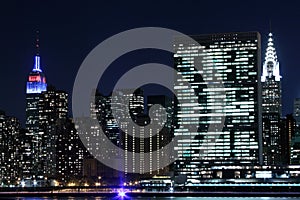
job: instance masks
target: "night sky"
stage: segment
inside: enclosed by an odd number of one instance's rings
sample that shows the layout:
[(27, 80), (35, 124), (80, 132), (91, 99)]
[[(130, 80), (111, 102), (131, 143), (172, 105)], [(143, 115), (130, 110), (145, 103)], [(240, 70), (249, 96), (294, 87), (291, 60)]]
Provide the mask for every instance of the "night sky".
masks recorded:
[[(41, 66), (47, 77), (47, 82), (59, 89), (67, 91), (70, 97), (77, 71), (84, 59), (92, 49), (105, 39), (122, 31), (133, 28), (151, 26), (170, 28), (186, 34), (200, 34), (220, 32), (260, 31), (262, 38), (262, 52), (264, 57), (267, 35), (269, 28), (269, 23), (271, 19), (277, 53), (281, 68), (283, 97), (283, 115), (293, 112), (293, 99), (300, 96), (300, 3), (289, 1), (278, 2), (272, 1), (214, 1), (140, 1), (132, 1), (62, 1), (22, 0), (18, 1), (0, 1), (0, 24), (1, 28), (0, 35), (1, 46), (0, 53), (0, 87), (1, 91), (0, 108), (10, 115), (18, 117), (24, 126), (25, 114), (25, 88), (27, 76), (33, 66), (33, 57), (35, 53), (35, 31), (40, 30), (40, 44)], [(138, 52), (133, 55), (128, 55), (128, 58), (121, 58), (115, 62), (107, 76), (106, 80), (114, 80), (129, 67), (149, 61), (170, 62), (167, 54), (160, 54), (156, 52), (151, 52), (147, 55)], [(108, 93), (109, 87), (102, 86), (103, 93)], [(113, 83), (102, 83), (110, 86)]]

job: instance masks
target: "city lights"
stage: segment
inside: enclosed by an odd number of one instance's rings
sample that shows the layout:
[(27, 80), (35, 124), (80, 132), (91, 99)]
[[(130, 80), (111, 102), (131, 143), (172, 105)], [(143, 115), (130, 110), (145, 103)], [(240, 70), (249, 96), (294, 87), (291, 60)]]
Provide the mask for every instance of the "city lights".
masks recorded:
[[(18, 187), (25, 191), (44, 189), (48, 192), (85, 193), (112, 195), (122, 199), (130, 197), (136, 193), (149, 194), (164, 192), (172, 195), (182, 191), (197, 192), (205, 187), (211, 187), (214, 191), (218, 187), (243, 187), (250, 191), (255, 191), (259, 187), (281, 187), (288, 190), (300, 187), (300, 163), (299, 159), (300, 133), (300, 98), (294, 100), (294, 113), (282, 118), (281, 78), (273, 34), (269, 36), (261, 74), (260, 57), (260, 36), (258, 32), (240, 32), (236, 33), (222, 33), (192, 36), (194, 40), (192, 44), (179, 37), (174, 37), (174, 67), (181, 76), (174, 81), (173, 87), (176, 98), (160, 95), (147, 95), (142, 87), (129, 94), (128, 88), (115, 91), (119, 96), (103, 95), (96, 88), (90, 96), (96, 100), (89, 104), (91, 119), (100, 124), (86, 123), (85, 118), (73, 119), (69, 116), (69, 97), (68, 93), (47, 84), (45, 75), (40, 67), (40, 57), (38, 52), (34, 59), (34, 67), (27, 77), (26, 90), (26, 122), (23, 130), (18, 119), (7, 115), (4, 111), (0, 111), (0, 140), (6, 141), (0, 143), (2, 150), (0, 180), (1, 187), (13, 190)], [(161, 156), (168, 153), (163, 151), (158, 153), (158, 149), (163, 149), (175, 138), (179, 138), (171, 150), (177, 152), (177, 160), (169, 166), (155, 170), (162, 162)], [(97, 158), (107, 156), (112, 159), (111, 153), (115, 153), (121, 170), (114, 169), (100, 162)], [(113, 148), (103, 148), (105, 151), (97, 151), (106, 139), (114, 144)], [(116, 118), (112, 115), (115, 110), (131, 114)], [(162, 129), (152, 127), (148, 129), (147, 125), (154, 122), (161, 123)], [(99, 124), (105, 134), (105, 139), (99, 140)], [(157, 104), (162, 106), (152, 114), (149, 110)], [(82, 120), (82, 124), (74, 124), (76, 120)], [(98, 152), (95, 156), (91, 154), (92, 149)], [(120, 123), (118, 118), (123, 118), (127, 120)], [(82, 135), (86, 136), (86, 142), (81, 140)], [(184, 85), (185, 80), (189, 82), (190, 86)], [(115, 147), (122, 150), (116, 152)], [(130, 152), (138, 153), (133, 156)], [(82, 125), (85, 129), (78, 129)], [(128, 107), (122, 106), (128, 103)]]
[(121, 188), (118, 192), (118, 197), (123, 198), (127, 197), (126, 196), (126, 192), (122, 189)]

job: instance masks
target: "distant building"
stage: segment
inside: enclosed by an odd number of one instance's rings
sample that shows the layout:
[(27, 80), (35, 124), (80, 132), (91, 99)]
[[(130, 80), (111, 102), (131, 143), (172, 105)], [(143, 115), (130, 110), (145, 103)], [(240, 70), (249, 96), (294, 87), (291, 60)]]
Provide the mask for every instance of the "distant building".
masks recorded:
[[(39, 165), (38, 170), (38, 175), (46, 177), (56, 177), (56, 156), (57, 139), (64, 132), (57, 132), (57, 125), (65, 126), (64, 124), (58, 123), (58, 120), (67, 121), (68, 109), (68, 94), (63, 91), (57, 90), (53, 87), (48, 86), (47, 91), (45, 91), (40, 94), (39, 104), (39, 132), (40, 138), (39, 142), (41, 154), (38, 161)], [(68, 129), (69, 132), (73, 130)]]
[[(152, 96), (147, 96), (147, 109), (149, 114), (149, 110), (154, 104), (162, 106), (152, 114), (151, 119), (156, 121), (162, 126), (162, 130), (149, 130), (153, 133), (153, 137), (148, 139), (152, 141), (146, 142), (149, 140), (147, 139), (146, 138), (145, 143), (152, 144), (152, 151), (157, 151), (157, 154), (159, 154), (157, 150), (161, 149), (165, 146), (170, 142), (171, 142), (174, 135), (174, 129), (173, 124), (174, 126), (173, 111), (173, 101), (171, 98), (164, 95), (150, 95)], [(167, 166), (162, 169), (159, 169), (155, 171), (150, 173), (152, 176), (155, 175), (167, 175), (171, 170), (172, 172), (172, 166)], [(161, 155), (157, 155), (156, 156), (157, 160), (153, 160), (153, 162), (156, 162), (156, 166), (158, 166), (161, 161), (160, 159)], [(162, 120), (164, 114), (166, 117), (165, 121)], [(149, 150), (151, 149), (147, 149), (146, 152)]]
[[(261, 129), (260, 125), (261, 121), (260, 68), (260, 35), (256, 32), (242, 32), (240, 33), (222, 33), (192, 36), (196, 42), (190, 41), (179, 37), (175, 37), (174, 49), (175, 49), (174, 56), (175, 68), (180, 74), (182, 78), (175, 80), (174, 88), (179, 102), (175, 106), (175, 120), (177, 128), (175, 129), (174, 136), (183, 137), (175, 148), (178, 153), (178, 159), (174, 162), (175, 177), (186, 177), (181, 179), (190, 184), (197, 182), (200, 179), (213, 178), (214, 174), (211, 170), (213, 166), (220, 166), (221, 169), (232, 166), (243, 166), (256, 165), (262, 162), (261, 151)], [(233, 178), (241, 176), (238, 168), (233, 174), (218, 172), (218, 179), (225, 176)], [(220, 129), (215, 129), (212, 131), (208, 131), (209, 125), (216, 126), (221, 123), (222, 116), (225, 116), (224, 126)], [(188, 79), (192, 89), (189, 89), (182, 83)], [(195, 125), (198, 129), (191, 131), (187, 128), (191, 125)], [(202, 65), (202, 69), (198, 72), (196, 64)], [(221, 95), (223, 90), (226, 95)], [(224, 87), (219, 83), (223, 82)]]
[(281, 142), (279, 126), (281, 115), (281, 109), (282, 105), (281, 100), (281, 78), (278, 59), (274, 45), (272, 33), (269, 33), (268, 44), (266, 51), (265, 60), (263, 66), (263, 70), (261, 78), (262, 86), (262, 107), (263, 129), (263, 152), (264, 164), (269, 165), (276, 165), (282, 162)]
[(298, 126), (299, 128), (300, 126), (300, 98), (295, 98), (294, 101), (294, 108), (293, 115), (296, 121), (296, 125), (299, 130)]
[(0, 160), (0, 184), (7, 186), (12, 185), (16, 185), (19, 177), (19, 159), (18, 154), (20, 150), (19, 148), (18, 141), (19, 137), (20, 125), (19, 121), (16, 117), (7, 116), (4, 111), (0, 111), (0, 149), (1, 153)]
[(295, 138), (296, 134), (295, 135), (296, 122), (292, 114), (287, 114), (286, 117), (281, 120), (280, 133), (280, 142), (279, 140), (280, 152), (281, 160), (275, 165), (278, 166), (283, 165), (296, 164), (296, 160), (299, 159), (298, 152), (300, 151), (297, 148), (298, 145), (294, 138)]
[(26, 129), (21, 129), (20, 131), (18, 144), (19, 148), (18, 154), (19, 158), (18, 171), (20, 179), (21, 180), (27, 179), (31, 179), (33, 170), (33, 164), (34, 156), (36, 156), (32, 153), (33, 151), (33, 133), (28, 133), (30, 132)]
[[(111, 108), (117, 110), (124, 109), (119, 113), (130, 113), (130, 115), (120, 116), (121, 121), (120, 128), (121, 140), (121, 148), (125, 149), (124, 166), (125, 176), (127, 181), (136, 181), (142, 178), (148, 178), (158, 174), (167, 174), (170, 170), (169, 165), (162, 169), (157, 169), (160, 164), (162, 155), (159, 155), (164, 152), (158, 151), (172, 140), (172, 99), (163, 95), (149, 96), (145, 99), (143, 91), (139, 89), (132, 93), (125, 90), (116, 91), (124, 98), (120, 99), (117, 99), (112, 103)], [(146, 114), (155, 103), (161, 106), (157, 109), (151, 110), (151, 113)], [(125, 103), (129, 98), (129, 106), (125, 107)], [(134, 152), (133, 157), (130, 157), (128, 152)], [(156, 124), (158, 126), (149, 126), (150, 120), (152, 124)], [(147, 101), (147, 109), (145, 109), (145, 104)]]
[[(155, 167), (160, 161), (157, 155), (152, 155), (152, 152), (164, 146), (172, 139), (171, 134), (172, 122), (171, 118), (172, 106), (172, 99), (162, 96), (149, 96), (147, 100), (149, 109), (153, 104), (160, 104), (164, 109), (155, 110), (151, 119), (155, 122), (161, 121), (162, 112), (167, 112), (167, 118), (162, 130), (153, 130), (146, 127), (145, 125), (149, 124), (150, 117), (145, 113), (145, 104), (143, 91), (139, 89), (134, 92), (129, 89), (121, 89), (116, 91), (117, 96), (105, 96), (96, 91), (95, 94), (95, 104), (91, 103), (91, 117), (98, 120), (101, 128), (107, 137), (116, 147), (112, 149), (106, 149), (106, 152), (111, 152), (111, 155), (115, 155), (115, 158), (124, 171), (117, 171), (106, 166), (90, 156), (85, 157), (83, 162), (83, 173), (86, 180), (92, 180), (96, 181), (97, 177), (101, 177), (101, 183), (107, 183), (120, 184), (132, 181), (134, 182), (143, 177), (151, 177), (156, 174), (165, 173), (170, 170), (168, 167), (156, 171)], [(85, 145), (89, 151), (93, 151), (93, 148), (97, 148), (96, 141), (99, 135), (95, 124), (86, 122), (82, 124), (84, 128), (80, 129), (81, 133), (89, 132), (90, 136), (85, 136), (86, 140)], [(119, 149), (124, 149), (124, 155), (121, 156)], [(113, 110), (119, 114), (118, 117), (113, 115)], [(129, 152), (135, 153), (133, 157), (129, 156)], [(149, 152), (149, 158), (144, 155)], [(99, 141), (100, 147), (103, 141)], [(127, 107), (125, 102), (129, 102)], [(100, 154), (95, 157), (103, 156)], [(95, 150), (95, 153), (100, 152)], [(95, 171), (90, 169), (96, 169)]]
[[(133, 178), (134, 174), (130, 174), (131, 170), (137, 174), (143, 174), (145, 170), (143, 166), (145, 161), (142, 153), (145, 147), (143, 140), (139, 137), (144, 137), (144, 125), (148, 123), (147, 121), (148, 119), (144, 114), (144, 95), (142, 90), (138, 90), (134, 93), (128, 89), (116, 90), (117, 96), (112, 97), (111, 105), (111, 110), (115, 110), (119, 114), (118, 119), (121, 122), (118, 124), (119, 128), (119, 135), (121, 143), (120, 147), (124, 149), (125, 153), (124, 158), (120, 158), (120, 163), (124, 168), (125, 175), (125, 179), (129, 180)], [(128, 152), (134, 152), (133, 157), (130, 157)], [(125, 104), (129, 101), (129, 105)], [(135, 122), (138, 126), (134, 126)], [(147, 160), (147, 162), (151, 162), (151, 160)], [(118, 96), (122, 97), (123, 98), (118, 98)], [(135, 154), (139, 152), (141, 154)], [(139, 176), (135, 176), (136, 178)]]
[(296, 98), (295, 100), (294, 98), (294, 109), (293, 116), (295, 120), (295, 133), (292, 137), (291, 146), (291, 155), (290, 162), (291, 164), (295, 164), (299, 165), (300, 163), (300, 98)]
[[(91, 95), (94, 100), (91, 104), (90, 111), (91, 109), (91, 117), (93, 120), (97, 120), (97, 124), (92, 123), (91, 125), (87, 122), (84, 123), (83, 126), (88, 126), (90, 127), (80, 128), (79, 130), (79, 134), (84, 134), (84, 131), (88, 131), (90, 135), (83, 135), (86, 139), (85, 146), (88, 151), (84, 154), (83, 167), (83, 176), (86, 181), (92, 183), (98, 182), (99, 177), (101, 177), (101, 183), (113, 184), (118, 185), (124, 176), (123, 172), (118, 171), (107, 166), (102, 163), (96, 159), (94, 154), (92, 155), (89, 153), (92, 151), (98, 155), (95, 156), (101, 157), (103, 151), (97, 151), (97, 148), (101, 148), (101, 142), (104, 141), (95, 142), (99, 138), (99, 134), (98, 130), (100, 127), (107, 137), (117, 148), (121, 148), (121, 136), (119, 128), (111, 110), (111, 96), (105, 96), (100, 94), (96, 89), (92, 95)], [(119, 154), (115, 151), (115, 149), (106, 149), (107, 153), (108, 152)], [(94, 126), (97, 128), (92, 128)]]
[(84, 156), (87, 155), (87, 150), (83, 145), (79, 137), (77, 130), (75, 129), (75, 125), (71, 119), (68, 118), (64, 119), (58, 119), (54, 127), (54, 133), (57, 137), (56, 141), (55, 152), (56, 157), (55, 158), (56, 163), (55, 164), (56, 169), (55, 170), (55, 178), (62, 184), (67, 185), (71, 183), (76, 182), (82, 179), (83, 175), (83, 164)]

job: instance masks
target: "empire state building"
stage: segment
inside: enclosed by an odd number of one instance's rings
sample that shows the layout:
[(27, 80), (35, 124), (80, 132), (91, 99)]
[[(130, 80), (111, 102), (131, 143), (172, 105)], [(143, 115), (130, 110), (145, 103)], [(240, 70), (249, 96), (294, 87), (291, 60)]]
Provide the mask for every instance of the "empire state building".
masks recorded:
[(39, 130), (39, 119), (40, 121), (39, 114), (39, 104), (41, 97), (41, 93), (47, 90), (46, 78), (40, 66), (39, 43), (39, 39), (37, 36), (36, 43), (36, 47), (37, 51), (34, 57), (34, 63), (32, 71), (29, 74), (26, 86), (26, 128), (29, 132), (28, 134), (31, 136), (32, 140), (31, 160), (26, 173), (33, 174), (39, 175), (38, 170), (40, 168), (39, 163), (41, 156), (41, 148), (42, 150), (41, 142), (42, 136)]
[(261, 78), (262, 86), (262, 107), (263, 129), (263, 154), (264, 164), (269, 165), (275, 165), (281, 163), (281, 159), (280, 155), (281, 151), (280, 140), (280, 133), (279, 126), (281, 115), (281, 109), (282, 105), (281, 100), (281, 78), (278, 59), (274, 45), (272, 32), (268, 34), (268, 42), (266, 51), (265, 60), (263, 64), (263, 70)]

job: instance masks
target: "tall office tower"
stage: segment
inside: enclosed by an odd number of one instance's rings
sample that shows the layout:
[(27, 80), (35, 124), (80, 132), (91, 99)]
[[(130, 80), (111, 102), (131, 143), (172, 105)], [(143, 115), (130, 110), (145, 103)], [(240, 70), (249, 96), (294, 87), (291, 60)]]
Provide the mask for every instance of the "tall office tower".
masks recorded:
[(19, 151), (18, 146), (19, 148), (18, 141), (20, 128), (20, 124), (18, 119), (14, 117), (7, 116), (3, 111), (0, 111), (0, 149), (1, 153), (0, 160), (0, 172), (1, 180), (2, 184), (8, 186), (17, 184), (18, 176), (19, 178), (18, 163), (18, 155)]
[[(220, 33), (216, 34), (191, 36), (196, 42), (185, 39), (181, 37), (175, 37), (174, 52), (174, 56), (175, 68), (182, 77), (175, 80), (174, 89), (177, 95), (178, 102), (175, 106), (175, 116), (176, 128), (174, 131), (175, 138), (177, 135), (179, 139), (175, 150), (177, 151), (178, 157), (174, 164), (174, 172), (176, 177), (184, 177), (182, 180), (186, 183), (192, 184), (198, 181), (202, 178), (211, 178), (215, 176), (211, 169), (218, 166), (222, 170), (232, 166), (236, 169), (233, 174), (218, 172), (218, 177), (221, 178), (226, 176), (239, 177), (245, 176), (238, 168), (241, 166), (246, 166), (259, 164), (262, 160), (260, 149), (261, 141), (261, 129), (260, 125), (261, 119), (260, 98), (260, 35), (256, 32), (244, 32), (242, 33)], [(222, 116), (225, 116), (224, 126), (218, 128), (222, 120)], [(189, 125), (195, 125), (197, 130), (188, 130)], [(191, 90), (183, 83), (187, 81), (190, 83)], [(198, 70), (201, 64), (202, 70)], [(208, 128), (213, 126), (213, 130)], [(225, 90), (225, 94), (221, 92)]]
[(58, 120), (62, 120), (66, 121), (68, 112), (68, 94), (63, 91), (57, 90), (53, 87), (48, 87), (47, 91), (43, 91), (40, 95), (38, 106), (39, 106), (39, 132), (40, 139), (38, 148), (39, 150), (38, 167), (37, 169), (38, 175), (48, 177), (56, 177), (56, 152), (57, 140), (60, 133), (57, 130)]
[[(159, 166), (161, 161), (160, 158), (163, 155), (159, 155), (159, 153), (164, 153), (163, 151), (161, 152), (157, 151), (157, 150), (161, 149), (168, 144), (172, 140), (173, 136), (173, 117), (172, 119), (173, 113), (173, 103), (171, 98), (163, 95), (152, 95), (147, 97), (147, 101), (148, 113), (150, 108), (154, 105), (161, 105), (161, 107), (160, 107), (151, 114), (151, 121), (155, 121), (158, 122), (161, 129), (157, 128), (159, 129), (154, 130), (150, 128), (149, 132), (151, 132), (153, 136), (145, 139), (144, 141), (145, 145), (145, 152), (150, 152), (150, 148), (152, 148), (152, 151), (156, 151), (156, 160), (152, 159), (152, 162), (156, 162), (156, 166)], [(168, 174), (171, 170), (170, 171), (170, 166), (167, 166), (162, 169), (159, 169), (153, 172), (150, 172), (150, 175), (164, 175)], [(163, 121), (163, 116), (167, 116), (166, 117)]]
[[(139, 153), (144, 147), (143, 143), (141, 142), (139, 137), (144, 137), (144, 128), (141, 124), (145, 125), (147, 119), (144, 116), (144, 98), (143, 91), (139, 89), (132, 93), (131, 90), (123, 89), (115, 92), (119, 95), (112, 97), (111, 110), (115, 110), (115, 113), (119, 114), (118, 118), (119, 122), (118, 127), (119, 127), (120, 147), (124, 149), (125, 153), (124, 158), (120, 158), (120, 162), (122, 162), (124, 169), (125, 175), (127, 180), (131, 180), (134, 179), (134, 175), (129, 173), (132, 171), (137, 174), (143, 174), (143, 162), (145, 162), (144, 158), (139, 156), (142, 154), (133, 154), (133, 158), (129, 156), (128, 152), (132, 152)], [(130, 102), (128, 106), (126, 102)], [(151, 162), (151, 160), (147, 160), (147, 162)], [(133, 125), (136, 123), (138, 126)]]
[(111, 96), (105, 96), (96, 91), (95, 100), (95, 106), (96, 110), (95, 115), (102, 127), (102, 129), (106, 135), (110, 140), (112, 142), (117, 146), (120, 147), (121, 143), (120, 139), (119, 128), (115, 119), (112, 113), (111, 106)]
[[(105, 96), (101, 94), (98, 90), (95, 90), (92, 95), (92, 98), (94, 98), (94, 102), (91, 103), (91, 118), (97, 120), (102, 130), (106, 136), (109, 140), (111, 142), (117, 147), (116, 149), (121, 148), (120, 131), (116, 121), (112, 115), (111, 106), (111, 96)], [(101, 177), (101, 182), (111, 183), (112, 185), (116, 185), (120, 183), (119, 177), (123, 177), (122, 173), (105, 165), (97, 160), (91, 155), (89, 154), (85, 154), (83, 164), (83, 174), (90, 179), (99, 181), (98, 178)], [(97, 123), (96, 128), (91, 128), (95, 125), (91, 125), (90, 137), (86, 136), (87, 140), (85, 143), (87, 150), (91, 151), (95, 148), (100, 148), (96, 145), (94, 145), (95, 141), (99, 138), (99, 132), (97, 131), (98, 125)], [(113, 149), (107, 149), (106, 152), (112, 152), (115, 154), (119, 154)], [(98, 154), (97, 156), (103, 156), (97, 153), (100, 151), (93, 151)], [(102, 141), (101, 140), (100, 145)]]
[[(28, 129), (28, 135), (32, 135), (32, 145), (33, 143), (32, 151), (33, 159), (31, 168), (35, 171), (40, 168), (39, 164), (39, 159), (41, 155), (41, 136), (39, 133), (39, 107), (40, 95), (42, 92), (47, 90), (47, 85), (45, 76), (42, 70), (40, 65), (39, 46), (39, 41), (38, 36), (36, 42), (36, 47), (37, 51), (34, 60), (34, 64), (33, 68), (28, 77), (26, 89), (26, 129)], [(32, 174), (36, 174), (35, 172)]]
[(293, 113), (294, 119), (295, 117), (297, 127), (300, 127), (300, 98), (295, 98), (294, 101), (294, 106), (293, 110), (294, 109)]
[(293, 138), (295, 138), (295, 134), (296, 122), (292, 114), (288, 114), (285, 118), (281, 119), (280, 126), (280, 141), (279, 141), (281, 157), (281, 163), (277, 163), (280, 164), (286, 165), (290, 164), (294, 163), (294, 164), (298, 161), (299, 163), (299, 154), (298, 156), (299, 150), (299, 143), (296, 142), (298, 141)]
[(268, 43), (266, 51), (265, 60), (263, 64), (263, 70), (261, 78), (262, 86), (262, 107), (263, 129), (263, 152), (264, 164), (269, 165), (275, 165), (281, 163), (281, 154), (280, 135), (279, 126), (281, 115), (281, 106), (282, 108), (281, 99), (281, 79), (279, 65), (273, 41), (273, 37), (272, 33), (269, 33)]
[[(122, 171), (126, 171), (124, 167), (124, 170), (118, 171), (95, 160), (94, 157), (97, 158), (106, 157), (107, 153), (110, 152), (121, 166), (125, 166), (127, 157), (122, 156), (119, 149), (129, 149), (128, 144), (132, 148), (132, 144), (126, 143), (127, 139), (132, 137), (128, 136), (121, 131), (120, 128), (126, 131), (132, 130), (128, 127), (129, 123), (128, 120), (132, 121), (131, 116), (128, 117), (125, 122), (123, 121), (119, 125), (112, 111), (113, 109), (124, 114), (124, 107), (126, 107), (126, 113), (130, 113), (128, 107), (124, 105), (123, 98), (118, 99), (118, 96), (115, 96), (114, 103), (112, 103), (112, 96), (102, 96), (97, 90), (91, 95), (95, 102), (91, 102), (90, 111), (92, 120), (87, 118), (75, 119), (78, 130), (86, 148), (89, 152), (93, 152), (93, 155), (85, 155), (83, 163), (83, 174), (92, 180), (100, 176), (102, 181), (104, 181), (115, 184), (123, 183), (125, 175)], [(130, 94), (123, 96), (127, 99), (130, 98), (129, 104), (132, 116), (137, 116), (140, 105), (143, 111), (143, 96)], [(111, 142), (116, 146), (111, 149), (102, 150), (104, 142)], [(109, 141), (99, 140), (101, 132), (98, 130), (101, 129), (109, 140)], [(121, 116), (122, 120), (127, 117)], [(127, 162), (136, 162), (131, 160)], [(96, 124), (95, 120), (99, 121)], [(117, 91), (122, 93), (122, 91)]]
[(291, 155), (290, 164), (300, 164), (300, 98), (296, 98), (295, 100), (294, 98), (294, 109), (293, 116), (295, 120), (295, 133), (293, 137), (292, 135), (291, 150)]

